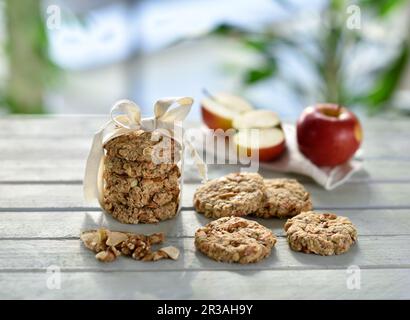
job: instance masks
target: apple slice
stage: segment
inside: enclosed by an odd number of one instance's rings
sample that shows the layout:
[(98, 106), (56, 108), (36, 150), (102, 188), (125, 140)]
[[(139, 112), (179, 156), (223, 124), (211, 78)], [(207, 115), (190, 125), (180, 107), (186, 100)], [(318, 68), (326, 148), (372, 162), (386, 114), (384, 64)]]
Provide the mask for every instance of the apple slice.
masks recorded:
[(236, 116), (233, 120), (232, 124), (234, 128), (239, 129), (244, 129), (257, 128), (262, 129), (279, 127), (281, 122), (277, 114), (270, 110), (252, 110), (240, 114)]
[(236, 147), (239, 154), (245, 155), (249, 157), (254, 157), (258, 154), (259, 161), (269, 161), (279, 157), (285, 149), (285, 136), (282, 130), (278, 128), (266, 128), (264, 129), (241, 129), (233, 136), (233, 143)]
[(201, 101), (201, 109), (202, 117), (204, 122), (209, 128), (214, 130), (219, 129), (227, 130), (232, 128), (232, 121), (235, 116), (242, 113), (253, 109), (252, 105), (245, 100), (237, 96), (231, 94), (225, 93), (221, 93), (205, 98)]

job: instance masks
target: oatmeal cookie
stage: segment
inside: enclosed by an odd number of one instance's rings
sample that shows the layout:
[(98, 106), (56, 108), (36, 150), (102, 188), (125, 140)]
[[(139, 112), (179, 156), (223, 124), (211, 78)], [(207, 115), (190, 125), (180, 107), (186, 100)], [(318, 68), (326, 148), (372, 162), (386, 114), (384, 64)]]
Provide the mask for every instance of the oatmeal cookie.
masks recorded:
[(313, 253), (321, 255), (328, 255), (341, 254), (347, 251), (357, 239), (357, 232), (354, 226), (348, 218), (339, 216), (332, 213), (319, 213), (312, 211), (304, 212), (288, 220), (285, 224), (284, 228), (287, 234), (287, 239), (292, 250), (299, 251), (306, 253)]
[(104, 200), (104, 209), (120, 222), (127, 223), (155, 223), (176, 216), (179, 199), (180, 190), (179, 183), (180, 172), (178, 167), (175, 167), (168, 175), (160, 178), (147, 178), (143, 177), (135, 178), (123, 176), (105, 171), (104, 176), (105, 185), (103, 190)]
[(118, 203), (132, 207), (141, 208), (146, 206), (150, 208), (157, 208), (171, 201), (178, 201), (180, 189), (177, 175), (169, 176), (162, 179), (158, 178), (152, 179), (140, 179), (123, 177), (112, 174), (107, 176), (105, 181), (107, 182), (104, 188), (104, 202), (108, 204), (111, 203)]
[(141, 195), (138, 197), (150, 199), (157, 193), (165, 191), (177, 195), (179, 192), (179, 182), (180, 172), (177, 166), (169, 175), (159, 178), (148, 178), (142, 177), (138, 178), (134, 178), (126, 176), (121, 176), (114, 173), (104, 172), (104, 188), (107, 193), (113, 192), (118, 193), (123, 193), (133, 195)]
[(113, 173), (121, 176), (125, 175), (132, 178), (138, 178), (142, 177), (149, 178), (160, 178), (166, 176), (177, 168), (177, 165), (173, 163), (162, 163), (156, 164), (152, 162), (144, 161), (145, 162), (133, 161), (129, 161), (119, 158), (106, 156), (104, 160), (104, 166), (107, 173), (111, 174)]
[(86, 248), (96, 252), (96, 259), (103, 262), (111, 262), (121, 255), (129, 256), (136, 260), (151, 261), (159, 260), (164, 258), (177, 259), (179, 255), (179, 250), (174, 247), (165, 247), (155, 251), (151, 251), (151, 245), (156, 244), (161, 244), (164, 240), (164, 233), (156, 233), (148, 236), (140, 234), (136, 234), (127, 232), (123, 232), (111, 231), (105, 228), (101, 228), (97, 230), (91, 230), (85, 231), (81, 234), (80, 238), (83, 242)]
[(272, 232), (268, 229), (256, 222), (239, 217), (223, 217), (209, 223), (204, 227), (198, 229), (195, 234), (195, 245), (197, 249), (209, 257), (217, 261), (226, 262), (234, 262), (244, 264), (257, 262), (270, 255), (272, 247), (276, 244), (276, 239)]
[(263, 200), (265, 188), (262, 177), (256, 173), (232, 173), (223, 177), (212, 180), (199, 187), (195, 192), (193, 201), (195, 209), (200, 213), (204, 213), (206, 217), (210, 217), (217, 218), (227, 216), (244, 216), (254, 212), (260, 207)]
[(164, 191), (158, 192), (151, 195), (140, 191), (135, 188), (133, 188), (130, 192), (126, 193), (107, 190), (104, 195), (104, 201), (108, 207), (110, 203), (115, 204), (120, 204), (136, 208), (142, 208), (146, 207), (151, 208), (158, 208), (169, 203), (169, 202), (178, 200), (178, 190), (174, 191), (175, 193)]
[(282, 218), (294, 216), (302, 212), (312, 210), (312, 203), (310, 195), (302, 185), (296, 179), (264, 179), (266, 189), (264, 199), (264, 205), (255, 212), (255, 216), (264, 218), (277, 217)]
[(178, 205), (178, 201), (176, 200), (161, 206), (153, 206), (155, 205), (140, 207), (132, 206), (115, 202), (109, 201), (103, 203), (104, 209), (109, 213), (116, 219), (122, 223), (132, 224), (145, 223), (155, 223), (172, 218), (177, 214)]
[(106, 151), (106, 155), (111, 158), (120, 158), (129, 161), (134, 161), (149, 162), (151, 161), (156, 164), (163, 163), (177, 163), (179, 160), (179, 156), (180, 146), (173, 139), (154, 133), (138, 130), (114, 138), (106, 142), (104, 145)]

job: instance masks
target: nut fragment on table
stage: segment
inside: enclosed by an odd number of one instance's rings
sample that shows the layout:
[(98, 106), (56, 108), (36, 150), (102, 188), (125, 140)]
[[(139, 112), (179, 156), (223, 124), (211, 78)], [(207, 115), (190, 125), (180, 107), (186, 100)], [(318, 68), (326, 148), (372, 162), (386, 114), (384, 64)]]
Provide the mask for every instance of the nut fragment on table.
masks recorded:
[(177, 248), (170, 246), (165, 247), (155, 251), (151, 250), (151, 245), (163, 243), (165, 237), (163, 233), (156, 233), (149, 235), (138, 234), (126, 232), (111, 231), (104, 228), (99, 228), (101, 229), (84, 231), (80, 237), (86, 248), (96, 252), (95, 258), (100, 261), (105, 262), (113, 262), (118, 256), (122, 255), (131, 257), (136, 260), (149, 261), (156, 261), (162, 259), (178, 259), (179, 251)]
[(177, 260), (179, 256), (179, 251), (176, 247), (171, 246), (165, 247), (164, 247), (158, 250), (165, 253), (170, 258), (174, 260)]

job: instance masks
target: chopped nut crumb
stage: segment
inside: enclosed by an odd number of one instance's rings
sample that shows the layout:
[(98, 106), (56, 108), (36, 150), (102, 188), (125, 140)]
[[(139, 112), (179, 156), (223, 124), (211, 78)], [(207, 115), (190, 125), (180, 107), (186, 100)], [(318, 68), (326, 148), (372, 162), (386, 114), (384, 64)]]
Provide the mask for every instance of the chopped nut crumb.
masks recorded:
[(179, 251), (176, 247), (171, 246), (167, 246), (169, 247), (165, 247), (158, 250), (164, 252), (165, 252), (169, 258), (174, 259), (172, 260), (177, 260), (179, 256), (180, 252)]
[(151, 261), (155, 261), (166, 258), (175, 260), (178, 258), (179, 252), (177, 248), (171, 247), (166, 247), (156, 251), (151, 251), (151, 245), (163, 243), (165, 237), (163, 233), (156, 233), (149, 235), (137, 234), (133, 233), (112, 231), (102, 228), (101, 229), (85, 231), (81, 234), (80, 238), (83, 242), (85, 247), (97, 253), (95, 256), (97, 260), (104, 262), (113, 262), (118, 256), (123, 255), (131, 257), (136, 260)]
[(102, 251), (98, 252), (95, 256), (97, 260), (104, 262), (111, 262), (115, 260), (116, 259), (116, 255), (111, 251), (109, 249), (105, 251)]

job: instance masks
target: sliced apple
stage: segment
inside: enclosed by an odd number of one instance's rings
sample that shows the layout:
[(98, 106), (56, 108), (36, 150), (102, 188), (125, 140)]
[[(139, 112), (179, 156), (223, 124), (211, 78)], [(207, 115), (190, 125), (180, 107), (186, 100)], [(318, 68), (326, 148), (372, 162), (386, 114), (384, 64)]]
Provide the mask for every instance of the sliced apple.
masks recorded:
[(258, 157), (259, 161), (270, 161), (280, 156), (285, 149), (285, 136), (282, 130), (278, 128), (268, 128), (266, 129), (241, 129), (233, 136), (233, 142), (237, 149), (239, 154), (254, 158)]
[(231, 94), (225, 93), (221, 93), (205, 98), (201, 101), (201, 109), (202, 117), (204, 122), (209, 128), (214, 129), (220, 129), (227, 130), (232, 128), (232, 122), (234, 117), (244, 112), (252, 110), (254, 108), (247, 101), (237, 96)]
[(244, 129), (257, 128), (262, 129), (279, 127), (281, 122), (277, 114), (270, 110), (252, 110), (240, 114), (236, 116), (233, 120), (232, 124), (234, 128), (239, 129)]

